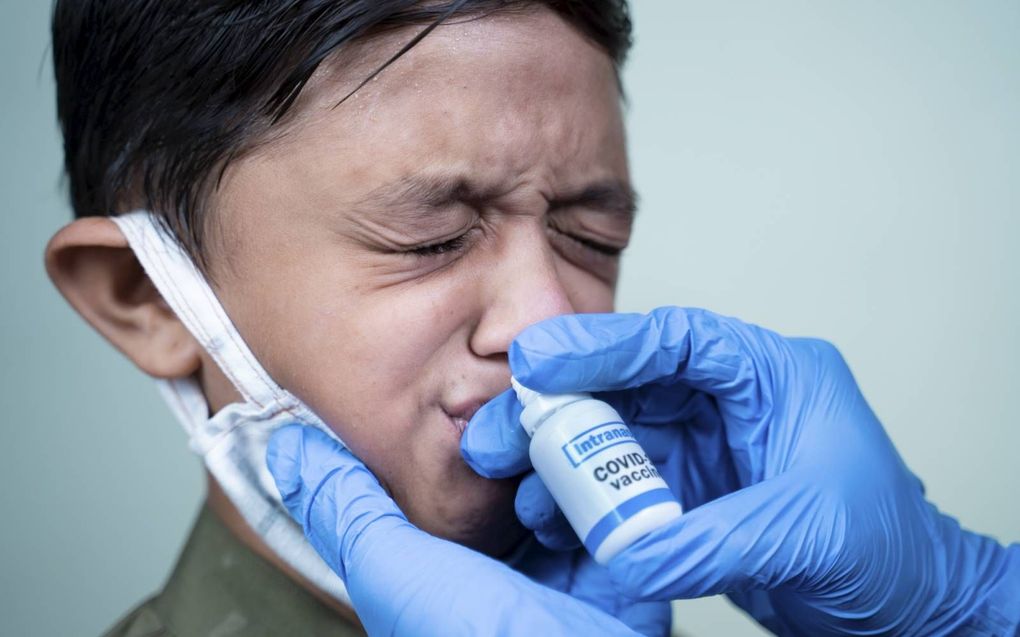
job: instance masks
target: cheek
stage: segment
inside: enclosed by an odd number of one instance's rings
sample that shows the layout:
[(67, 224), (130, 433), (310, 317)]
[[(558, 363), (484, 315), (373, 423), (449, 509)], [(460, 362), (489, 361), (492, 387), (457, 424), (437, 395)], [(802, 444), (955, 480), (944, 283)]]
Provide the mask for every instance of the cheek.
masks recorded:
[(293, 357), (311, 364), (289, 368), (288, 374), (306, 389), (299, 396), (332, 426), (351, 449), (374, 472), (412, 522), (429, 532), (492, 553), (502, 552), (520, 536), (513, 512), (514, 484), (481, 479), (462, 462), (454, 429), (440, 406), (440, 392), (449, 378), (466, 365), (468, 329), (472, 313), (477, 313), (469, 281), (437, 281), (408, 288), (378, 291), (350, 299), (345, 312), (309, 314)]
[(420, 420), (436, 409), (434, 363), (449, 347), (455, 347), (463, 321), (449, 291), (422, 287), (417, 289), (345, 294), (344, 298), (319, 304), (304, 320), (291, 314), (290, 320), (302, 323), (294, 333), (295, 349), (282, 364), (294, 390), (344, 438), (354, 451), (382, 475), (388, 473), (387, 466), (401, 460), (401, 447), (412, 445), (423, 425)]

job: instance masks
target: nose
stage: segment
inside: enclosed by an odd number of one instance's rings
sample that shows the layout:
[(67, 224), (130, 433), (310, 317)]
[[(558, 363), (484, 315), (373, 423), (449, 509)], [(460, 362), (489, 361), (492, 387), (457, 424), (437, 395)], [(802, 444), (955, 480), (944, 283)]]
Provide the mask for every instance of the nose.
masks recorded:
[(483, 357), (505, 354), (513, 340), (525, 327), (551, 317), (572, 313), (574, 309), (557, 268), (555, 257), (542, 229), (532, 228), (506, 247), (496, 259), (487, 278), (487, 301), (470, 339), (470, 347), (476, 355)]

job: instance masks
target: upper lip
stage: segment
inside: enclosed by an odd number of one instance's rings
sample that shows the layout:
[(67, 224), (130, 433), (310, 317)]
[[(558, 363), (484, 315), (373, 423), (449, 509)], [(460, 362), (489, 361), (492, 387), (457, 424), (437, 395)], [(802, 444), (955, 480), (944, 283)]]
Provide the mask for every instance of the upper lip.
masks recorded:
[(471, 399), (449, 406), (445, 406), (444, 410), (451, 418), (462, 419), (466, 422), (469, 421), (478, 410), (488, 399)]

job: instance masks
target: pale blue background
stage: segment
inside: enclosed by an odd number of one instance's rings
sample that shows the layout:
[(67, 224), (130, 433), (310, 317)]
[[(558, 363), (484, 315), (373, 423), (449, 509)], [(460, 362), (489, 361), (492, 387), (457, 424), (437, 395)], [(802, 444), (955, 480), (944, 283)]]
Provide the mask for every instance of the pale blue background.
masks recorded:
[[(638, 42), (626, 75), (633, 168), (644, 206), (620, 293), (621, 310), (645, 310), (664, 303), (706, 306), (790, 333), (825, 336), (842, 347), (866, 394), (910, 466), (925, 480), (931, 498), (970, 527), (1007, 541), (1020, 541), (1019, 469), (1020, 425), (1015, 402), (1020, 374), (1020, 6), (1015, 0), (797, 2), (638, 0), (633, 9)], [(4, 422), (0, 482), (0, 635), (95, 635), (159, 585), (168, 572), (202, 496), (201, 468), (149, 383), (73, 314), (48, 283), (40, 263), (44, 242), (70, 215), (58, 182), (61, 158), (47, 45), (49, 3), (42, 0), (0, 0), (0, 245), (3, 300), (0, 304), (0, 398)], [(721, 599), (678, 603), (678, 622), (690, 635), (755, 635), (758, 630)]]

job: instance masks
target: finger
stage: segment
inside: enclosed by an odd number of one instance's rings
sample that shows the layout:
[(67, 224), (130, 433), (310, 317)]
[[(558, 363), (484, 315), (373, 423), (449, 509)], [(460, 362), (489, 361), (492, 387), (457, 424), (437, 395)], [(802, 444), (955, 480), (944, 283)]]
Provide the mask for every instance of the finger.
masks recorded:
[(804, 575), (811, 569), (825, 569), (815, 551), (837, 545), (841, 526), (823, 518), (831, 508), (819, 504), (817, 492), (796, 484), (804, 479), (785, 474), (730, 494), (687, 512), (675, 521), (645, 536), (613, 558), (607, 565), (614, 581), (626, 595), (644, 599), (680, 599), (754, 589), (771, 589)]
[(480, 408), (470, 420), (461, 439), (461, 454), (468, 465), (483, 477), (494, 479), (518, 475), (532, 467), (528, 453), (530, 439), (520, 425), (521, 406), (513, 390), (507, 390), (495, 397)]
[(649, 383), (679, 381), (691, 388), (725, 398), (746, 398), (754, 388), (756, 358), (775, 349), (772, 340), (782, 338), (765, 330), (703, 310), (663, 306), (648, 314), (582, 314), (558, 316), (527, 328), (510, 344), (509, 361), (513, 375), (526, 387), (543, 392), (602, 391), (640, 387)]
[(672, 614), (671, 605), (666, 601), (636, 601), (621, 607), (615, 615), (621, 621), (640, 634), (655, 637), (664, 637), (671, 634)]
[(583, 550), (575, 552), (575, 567), (572, 573), (569, 591), (573, 597), (584, 600), (618, 618), (634, 630), (643, 635), (664, 637), (670, 633), (671, 621), (671, 611), (669, 601), (643, 601), (631, 599), (621, 595), (611, 582), (608, 571)]
[(597, 392), (594, 397), (611, 405), (627, 424), (662, 425), (671, 424), (695, 418), (701, 406), (701, 401), (707, 398), (706, 394), (683, 386), (665, 387), (659, 384), (650, 384), (635, 388)]
[(363, 534), (371, 524), (406, 524), (406, 518), (364, 465), (333, 439), (313, 427), (289, 425), (275, 431), (268, 442), (267, 464), (280, 492), (283, 502), (294, 519), (302, 525), (309, 540), (324, 559), (345, 580), (345, 547)]
[(550, 493), (537, 474), (533, 472), (525, 476), (518, 489), (515, 504), (517, 515), (524, 526), (534, 531), (537, 539), (548, 548), (555, 550), (564, 550), (576, 548), (581, 545), (579, 540)]
[[(515, 569), (534, 581), (568, 595), (617, 618), (642, 635), (664, 636), (669, 634), (671, 619), (669, 603), (661, 601), (645, 602), (634, 600), (621, 596), (605, 568), (600, 565), (582, 548), (568, 551), (552, 550), (534, 544), (512, 565)], [(540, 631), (544, 635), (549, 631)]]
[(561, 513), (558, 519), (541, 529), (535, 531), (535, 538), (544, 546), (555, 551), (566, 551), (576, 549), (582, 546), (581, 542), (567, 520)]

